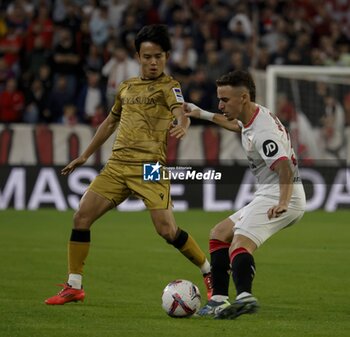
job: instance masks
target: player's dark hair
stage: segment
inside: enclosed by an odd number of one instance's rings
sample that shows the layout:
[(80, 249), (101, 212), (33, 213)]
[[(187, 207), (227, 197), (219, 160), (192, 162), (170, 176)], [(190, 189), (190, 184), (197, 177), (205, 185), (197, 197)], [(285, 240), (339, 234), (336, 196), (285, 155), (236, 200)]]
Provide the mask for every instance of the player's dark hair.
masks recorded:
[(164, 52), (170, 51), (171, 47), (171, 42), (168, 30), (166, 25), (158, 24), (154, 24), (152, 25), (144, 26), (137, 34), (135, 38), (135, 47), (137, 52), (139, 53), (142, 42), (150, 42), (154, 43), (158, 45), (162, 48)]
[(256, 95), (256, 89), (254, 81), (250, 73), (246, 71), (242, 70), (235, 70), (237, 71), (230, 72), (222, 76), (216, 81), (216, 85), (219, 86), (226, 86), (226, 85), (234, 87), (238, 87), (242, 86), (248, 89), (250, 96), (251, 101), (255, 103)]

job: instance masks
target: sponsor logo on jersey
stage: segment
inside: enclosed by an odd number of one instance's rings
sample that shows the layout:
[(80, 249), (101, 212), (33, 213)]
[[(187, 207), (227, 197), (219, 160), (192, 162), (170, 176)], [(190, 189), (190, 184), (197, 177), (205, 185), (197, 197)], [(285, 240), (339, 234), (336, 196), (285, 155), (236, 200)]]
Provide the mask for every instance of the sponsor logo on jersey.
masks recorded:
[(152, 105), (156, 105), (157, 102), (156, 102), (155, 98), (149, 97), (145, 97), (138, 96), (134, 97), (125, 97), (121, 98), (121, 99), (123, 105), (130, 104), (141, 104)]
[(172, 89), (174, 94), (176, 98), (176, 101), (182, 103), (184, 102), (184, 99), (180, 88), (174, 88)]
[(266, 140), (263, 144), (263, 150), (264, 154), (268, 157), (272, 157), (277, 154), (278, 150), (278, 146), (276, 142), (272, 140)]

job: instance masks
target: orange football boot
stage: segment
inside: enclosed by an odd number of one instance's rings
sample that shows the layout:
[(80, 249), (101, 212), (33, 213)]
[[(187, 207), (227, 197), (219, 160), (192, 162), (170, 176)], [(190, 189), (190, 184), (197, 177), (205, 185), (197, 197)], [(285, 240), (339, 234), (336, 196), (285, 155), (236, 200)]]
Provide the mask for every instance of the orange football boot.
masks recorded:
[(85, 297), (85, 293), (83, 289), (75, 289), (66, 283), (67, 284), (61, 284), (58, 286), (63, 286), (63, 289), (56, 295), (45, 300), (45, 303), (49, 305), (62, 305), (66, 303), (73, 302), (81, 301), (83, 302)]

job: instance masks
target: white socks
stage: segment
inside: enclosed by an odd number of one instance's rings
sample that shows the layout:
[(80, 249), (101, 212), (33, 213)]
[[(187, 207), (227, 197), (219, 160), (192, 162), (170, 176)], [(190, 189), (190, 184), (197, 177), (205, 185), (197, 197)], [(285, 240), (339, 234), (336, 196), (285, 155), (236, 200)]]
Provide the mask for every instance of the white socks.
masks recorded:
[(82, 287), (82, 275), (80, 274), (69, 274), (68, 282), (67, 282), (72, 288), (77, 289), (81, 289)]
[(210, 272), (211, 271), (211, 267), (210, 264), (206, 258), (206, 261), (205, 262), (200, 268), (202, 274), (206, 274)]

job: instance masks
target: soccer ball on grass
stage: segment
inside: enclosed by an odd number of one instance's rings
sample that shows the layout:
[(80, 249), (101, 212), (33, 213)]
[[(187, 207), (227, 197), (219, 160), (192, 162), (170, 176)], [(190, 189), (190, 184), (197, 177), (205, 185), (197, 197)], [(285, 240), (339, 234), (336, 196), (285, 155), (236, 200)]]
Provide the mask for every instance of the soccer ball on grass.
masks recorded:
[(162, 307), (169, 316), (174, 317), (189, 317), (196, 313), (199, 309), (201, 304), (201, 296), (198, 287), (188, 280), (183, 280), (179, 279), (171, 282), (164, 288), (162, 296)]

